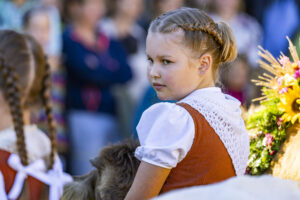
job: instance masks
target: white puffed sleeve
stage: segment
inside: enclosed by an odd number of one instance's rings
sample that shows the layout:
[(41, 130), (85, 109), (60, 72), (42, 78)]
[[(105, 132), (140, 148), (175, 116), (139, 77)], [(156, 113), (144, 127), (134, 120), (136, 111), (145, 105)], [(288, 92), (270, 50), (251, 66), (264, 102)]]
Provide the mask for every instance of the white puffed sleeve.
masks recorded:
[(189, 113), (182, 107), (173, 103), (158, 103), (145, 110), (137, 126), (137, 131), (141, 147), (140, 145), (135, 152), (135, 157), (142, 161), (165, 168), (173, 168), (186, 156), (192, 145), (195, 134), (195, 127), (193, 119)]

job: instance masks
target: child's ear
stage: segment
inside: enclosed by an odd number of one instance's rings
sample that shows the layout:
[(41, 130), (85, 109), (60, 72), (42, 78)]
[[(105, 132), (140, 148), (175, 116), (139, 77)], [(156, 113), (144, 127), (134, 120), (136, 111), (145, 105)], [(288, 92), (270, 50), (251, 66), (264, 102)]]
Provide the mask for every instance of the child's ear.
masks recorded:
[(212, 57), (211, 55), (206, 53), (207, 54), (202, 55), (199, 59), (201, 60), (199, 60), (200, 64), (199, 62), (200, 65), (199, 70), (201, 75), (205, 74), (207, 70), (211, 67), (212, 63)]

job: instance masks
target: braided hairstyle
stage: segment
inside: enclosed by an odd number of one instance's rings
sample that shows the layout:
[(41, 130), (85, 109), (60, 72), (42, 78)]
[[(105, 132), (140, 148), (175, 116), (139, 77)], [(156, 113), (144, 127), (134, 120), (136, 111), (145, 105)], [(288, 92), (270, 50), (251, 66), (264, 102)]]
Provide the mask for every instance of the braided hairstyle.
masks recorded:
[(237, 48), (235, 40), (230, 27), (223, 22), (215, 23), (212, 18), (208, 16), (205, 12), (200, 10), (196, 8), (190, 8), (184, 7), (177, 10), (168, 12), (158, 17), (152, 21), (149, 28), (149, 32), (171, 33), (172, 32), (179, 31), (180, 29), (184, 31), (184, 45), (192, 49), (192, 52), (195, 53), (194, 57), (199, 57), (207, 52), (211, 53), (213, 59), (212, 68), (215, 75), (220, 64), (231, 61), (235, 59), (237, 55)]
[(42, 48), (31, 36), (21, 34), (11, 30), (0, 30), (0, 89), (3, 94), (5, 99), (8, 103), (14, 127), (17, 137), (17, 150), (23, 165), (28, 165), (28, 158), (24, 135), (24, 128), (23, 109), (31, 109), (45, 107), (49, 129), (51, 144), (50, 163), (50, 167), (52, 167), (54, 162), (56, 148), (55, 147), (55, 127), (53, 121), (53, 116), (51, 111), (50, 98), (50, 68), (46, 61)]

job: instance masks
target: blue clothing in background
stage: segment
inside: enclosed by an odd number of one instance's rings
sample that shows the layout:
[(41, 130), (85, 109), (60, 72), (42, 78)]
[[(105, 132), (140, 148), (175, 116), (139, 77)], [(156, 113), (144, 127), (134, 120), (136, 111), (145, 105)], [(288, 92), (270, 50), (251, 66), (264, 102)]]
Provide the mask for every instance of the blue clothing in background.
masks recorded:
[(127, 82), (132, 76), (130, 68), (127, 63), (126, 54), (119, 43), (110, 39), (102, 34), (97, 34), (97, 42), (92, 46), (85, 43), (76, 33), (72, 27), (68, 27), (63, 35), (63, 62), (66, 68), (67, 75), (66, 102), (67, 117), (70, 134), (69, 135), (71, 149), (70, 154), (70, 172), (74, 175), (82, 175), (92, 170), (89, 160), (95, 157), (102, 148), (110, 143), (114, 143), (121, 140), (122, 136), (117, 119), (117, 107), (115, 98), (111, 90), (115, 84), (121, 84)]
[(12, 29), (18, 31), (22, 31), (22, 21), (24, 13), (34, 6), (35, 1), (33, 0), (28, 0), (24, 2), (25, 3), (20, 6), (18, 6), (11, 0), (0, 0), (0, 29)]
[(99, 34), (98, 41), (99, 46), (92, 48), (82, 42), (79, 37), (78, 38), (70, 26), (63, 34), (63, 59), (67, 74), (67, 85), (66, 106), (67, 110), (71, 109), (92, 111), (108, 113), (114, 115), (115, 115), (115, 101), (110, 90), (112, 85), (119, 83), (124, 83), (132, 77), (131, 71), (126, 59), (126, 54), (119, 43), (112, 40), (101, 34)]
[(158, 98), (156, 93), (154, 89), (149, 85), (145, 92), (145, 93), (140, 103), (137, 108), (135, 116), (134, 115), (133, 126), (134, 138), (138, 138), (136, 130), (136, 126), (137, 126), (142, 115), (144, 111), (154, 104), (156, 103), (163, 102), (172, 102), (174, 103), (176, 101), (163, 101)]
[(288, 41), (286, 40), (286, 36), (292, 38), (298, 29), (300, 24), (298, 7), (297, 6), (297, 2), (294, 0), (276, 0), (266, 9), (263, 20), (264, 32), (264, 37), (263, 48), (271, 52), (272, 56), (278, 57), (281, 51), (285, 53), (288, 48)]

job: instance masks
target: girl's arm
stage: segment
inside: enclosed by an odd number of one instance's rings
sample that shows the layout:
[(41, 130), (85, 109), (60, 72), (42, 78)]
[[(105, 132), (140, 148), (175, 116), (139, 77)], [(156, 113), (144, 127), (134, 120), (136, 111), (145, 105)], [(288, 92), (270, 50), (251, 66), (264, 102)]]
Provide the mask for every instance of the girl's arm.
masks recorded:
[(142, 161), (139, 167), (133, 183), (129, 191), (126, 196), (125, 200), (144, 200), (149, 199), (158, 195), (161, 190), (161, 189), (171, 170), (172, 169), (169, 169), (150, 164)]

